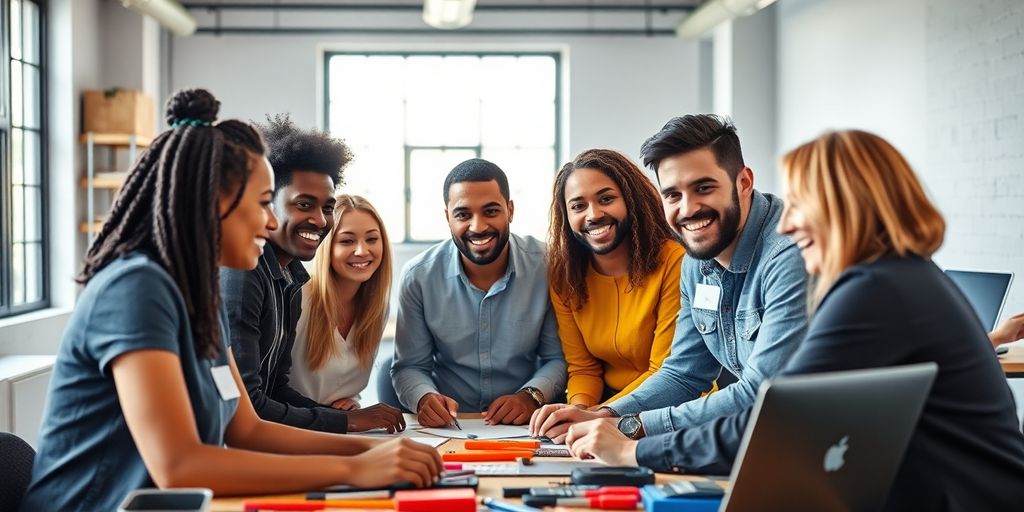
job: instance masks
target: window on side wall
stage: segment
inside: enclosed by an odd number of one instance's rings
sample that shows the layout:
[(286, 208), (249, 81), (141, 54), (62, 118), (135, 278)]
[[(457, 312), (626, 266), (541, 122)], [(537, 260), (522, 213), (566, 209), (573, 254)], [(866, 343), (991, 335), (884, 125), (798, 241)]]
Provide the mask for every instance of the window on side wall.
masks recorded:
[(48, 305), (46, 222), (44, 203), (47, 192), (45, 151), (46, 137), (43, 120), (45, 115), (45, 3), (32, 0), (0, 0), (0, 17), (2, 21), (2, 68), (0, 72), (0, 318), (43, 308)]

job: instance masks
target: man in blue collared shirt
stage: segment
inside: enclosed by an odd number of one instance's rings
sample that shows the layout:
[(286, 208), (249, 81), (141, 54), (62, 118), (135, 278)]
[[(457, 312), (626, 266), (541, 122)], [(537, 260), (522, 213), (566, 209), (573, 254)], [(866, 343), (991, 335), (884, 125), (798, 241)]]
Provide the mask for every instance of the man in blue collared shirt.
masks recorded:
[[(596, 412), (579, 411), (570, 421), (576, 422), (597, 417), (622, 416), (614, 420), (622, 433), (634, 439), (691, 427), (745, 410), (753, 404), (761, 382), (780, 371), (805, 335), (807, 319), (807, 277), (800, 252), (790, 238), (775, 232), (784, 205), (778, 197), (755, 190), (753, 171), (744, 164), (736, 131), (731, 122), (713, 115), (689, 115), (671, 120), (642, 146), (643, 163), (656, 172), (667, 220), (680, 235), (687, 252), (681, 271), (681, 305), (671, 352), (660, 369), (633, 392)], [(703, 397), (723, 368), (737, 377), (737, 382)], [(580, 424), (568, 438), (579, 440), (597, 424)]]
[(482, 411), (487, 423), (524, 424), (536, 408), (565, 389), (566, 367), (548, 294), (544, 244), (531, 237), (520, 237), (509, 233), (514, 210), (505, 173), (493, 163), (475, 158), (455, 166), (444, 182), (444, 198), (452, 239), (437, 244), (410, 261), (403, 269), (400, 286), (394, 362), (391, 371), (395, 390), (403, 406), (417, 412), (419, 424), (429, 426), (452, 425), (457, 411)]

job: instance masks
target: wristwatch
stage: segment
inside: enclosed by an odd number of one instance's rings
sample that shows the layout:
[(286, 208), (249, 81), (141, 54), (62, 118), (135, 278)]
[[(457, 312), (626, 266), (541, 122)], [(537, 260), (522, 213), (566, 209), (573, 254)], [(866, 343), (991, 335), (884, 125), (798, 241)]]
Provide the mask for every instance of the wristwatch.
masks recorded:
[(527, 393), (536, 403), (538, 407), (544, 406), (545, 402), (543, 393), (538, 389), (534, 387), (523, 387), (520, 391)]
[(642, 424), (637, 414), (630, 414), (621, 417), (617, 424), (617, 429), (629, 438), (634, 440), (639, 439), (642, 428)]

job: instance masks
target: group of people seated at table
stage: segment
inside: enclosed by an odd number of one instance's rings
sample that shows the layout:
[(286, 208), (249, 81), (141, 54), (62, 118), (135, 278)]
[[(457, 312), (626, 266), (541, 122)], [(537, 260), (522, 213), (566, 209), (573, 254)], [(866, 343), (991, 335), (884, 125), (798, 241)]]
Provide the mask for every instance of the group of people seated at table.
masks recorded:
[[(106, 223), (86, 254), (79, 281), (85, 285), (62, 340), (49, 389), (33, 479), (21, 509), (110, 510), (130, 491), (142, 487), (209, 487), (219, 494), (292, 493), (339, 484), (372, 487), (404, 481), (423, 487), (437, 479), (442, 467), (437, 450), (409, 439), (341, 434), (405, 430), (404, 409), (423, 426), (450, 426), (461, 413), (481, 413), (486, 423), (528, 425), (529, 433), (565, 443), (574, 456), (671, 472), (728, 474), (761, 384), (772, 377), (935, 361), (940, 368), (888, 499), (887, 510), (1011, 509), (1024, 501), (1024, 442), (1011, 393), (992, 346), (1024, 337), (1024, 314), (987, 333), (964, 297), (931, 259), (945, 238), (945, 222), (904, 157), (884, 139), (860, 130), (830, 131), (785, 153), (780, 164), (783, 198), (755, 188), (755, 171), (746, 165), (735, 126), (723, 117), (703, 113), (673, 118), (640, 146), (649, 174), (615, 149), (588, 149), (557, 170), (551, 199), (511, 197), (507, 176), (497, 163), (475, 158), (456, 165), (439, 185), (451, 238), (431, 246), (403, 266), (397, 280), (393, 363), (388, 368), (396, 403), (361, 404), (392, 310), (392, 250), (382, 216), (365, 197), (338, 193), (351, 152), (344, 142), (276, 115), (260, 123), (216, 119), (220, 102), (204, 89), (182, 90), (168, 101), (165, 130), (135, 163)], [(547, 243), (511, 232), (516, 207), (551, 209)]]

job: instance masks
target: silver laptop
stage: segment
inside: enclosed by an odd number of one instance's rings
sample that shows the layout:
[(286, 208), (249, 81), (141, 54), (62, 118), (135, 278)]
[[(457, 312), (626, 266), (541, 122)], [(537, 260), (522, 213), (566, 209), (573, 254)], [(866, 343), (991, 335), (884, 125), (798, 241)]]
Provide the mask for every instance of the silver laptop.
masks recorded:
[(733, 482), (722, 505), (722, 511), (853, 511), (882, 509), (938, 369), (934, 362), (908, 366), (777, 378), (762, 384), (729, 480)]
[(1013, 274), (1009, 272), (998, 272), (946, 269), (945, 273), (958, 286), (973, 308), (987, 331), (992, 331), (995, 327), (1006, 300), (1013, 278)]

